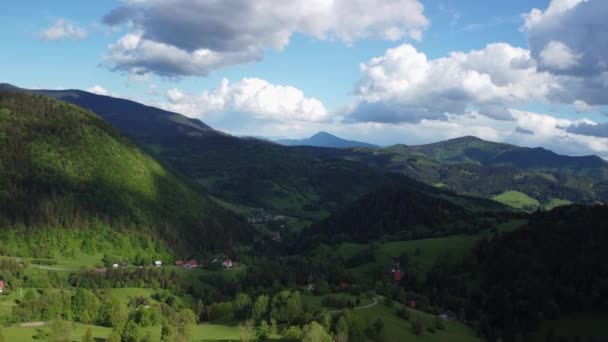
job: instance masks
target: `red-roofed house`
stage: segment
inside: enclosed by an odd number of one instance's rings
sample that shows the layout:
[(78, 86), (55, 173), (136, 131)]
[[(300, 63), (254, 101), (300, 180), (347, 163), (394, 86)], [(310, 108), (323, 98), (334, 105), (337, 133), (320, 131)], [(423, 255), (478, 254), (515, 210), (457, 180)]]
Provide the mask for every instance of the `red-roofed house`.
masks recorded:
[(233, 267), (233, 263), (231, 259), (227, 259), (221, 264), (226, 268), (231, 268)]
[(397, 283), (398, 282), (401, 280), (402, 276), (401, 272), (400, 270), (396, 270), (393, 275), (394, 275), (394, 279)]
[(183, 266), (184, 264), (185, 263), (181, 260), (177, 260), (176, 262), (175, 260), (175, 265), (178, 266)]
[(343, 281), (342, 280), (339, 285), (341, 289), (345, 289), (348, 288), (348, 283)]
[(416, 308), (416, 304), (417, 304), (415, 300), (412, 300), (409, 302), (409, 306), (412, 308)]
[(3, 293), (4, 287), (4, 281), (0, 280), (0, 293)]
[(185, 266), (187, 267), (185, 268), (196, 268), (198, 265), (197, 261), (194, 259), (192, 259), (188, 261)]

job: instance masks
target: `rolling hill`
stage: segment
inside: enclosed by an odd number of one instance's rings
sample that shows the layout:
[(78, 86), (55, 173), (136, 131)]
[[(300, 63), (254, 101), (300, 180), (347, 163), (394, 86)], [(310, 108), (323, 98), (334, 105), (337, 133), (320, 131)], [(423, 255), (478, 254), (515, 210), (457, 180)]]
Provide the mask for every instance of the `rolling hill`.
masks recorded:
[[(521, 193), (515, 200), (502, 202), (527, 210), (534, 210), (537, 202), (543, 207), (550, 208), (559, 204), (604, 202), (608, 200), (608, 163), (596, 156), (573, 157), (560, 155), (541, 148), (528, 148), (486, 141), (473, 137), (465, 137), (419, 146), (396, 145), (383, 148), (365, 147), (332, 148), (309, 146), (284, 146), (260, 139), (235, 137), (213, 129), (200, 121), (170, 112), (129, 101), (76, 90), (36, 90), (36, 92), (82, 106), (96, 113), (126, 134), (176, 172), (191, 180), (193, 187), (228, 201), (313, 220), (324, 217), (368, 192), (386, 184), (386, 174), (400, 174), (422, 182), (461, 194), (486, 198), (511, 199), (511, 194)], [(327, 134), (321, 133), (315, 136), (315, 141), (335, 141)], [(0, 87), (26, 91), (6, 84)]]
[(305, 139), (298, 140), (294, 139), (288, 139), (274, 140), (279, 144), (287, 146), (310, 146), (323, 147), (338, 148), (361, 147), (368, 147), (373, 148), (379, 146), (363, 142), (348, 140), (343, 139), (329, 133), (321, 131), (317, 133), (309, 138)]
[[(532, 199), (531, 203), (538, 201), (543, 207), (553, 207), (555, 203), (567, 203), (571, 202), (588, 203), (608, 201), (608, 163), (597, 156), (586, 156), (576, 157), (559, 155), (551, 151), (540, 148), (529, 148), (486, 141), (473, 137), (464, 137), (431, 144), (415, 146), (395, 145), (380, 149), (357, 148), (343, 149), (322, 149), (310, 147), (296, 147), (299, 151), (327, 160), (341, 159), (361, 162), (379, 171), (402, 174), (426, 183), (451, 190), (461, 194), (490, 198), (502, 198), (510, 193), (518, 192)], [(531, 206), (526, 208), (533, 210), (537, 208)]]
[(325, 236), (325, 240), (338, 240), (362, 242), (368, 242), (381, 238), (389, 237), (399, 240), (408, 240), (473, 232), (482, 228), (484, 220), (510, 216), (510, 212), (498, 205), (492, 206), (490, 201), (479, 201), (477, 205), (464, 202), (459, 203), (457, 198), (445, 198), (446, 192), (438, 190), (434, 192), (427, 189), (417, 189), (394, 184), (371, 192), (324, 220), (315, 224), (303, 234)]
[[(41, 256), (49, 257), (68, 248), (86, 249), (90, 252), (117, 252), (118, 246), (131, 257), (138, 251), (155, 248), (161, 253), (191, 254), (198, 252), (229, 249), (234, 244), (251, 237), (253, 231), (242, 219), (222, 209), (207, 198), (193, 191), (174, 174), (95, 114), (70, 104), (37, 95), (0, 91), (0, 211), (0, 226), (4, 228), (2, 234), (15, 234), (25, 239), (7, 239), (7, 244), (0, 244), (2, 254), (14, 255), (35, 249), (45, 249)], [(16, 241), (21, 241), (25, 246), (16, 246)]]
[[(1, 88), (25, 92), (32, 92), (60, 99), (89, 109), (135, 140), (140, 145), (172, 169), (191, 180), (194, 188), (232, 202), (315, 221), (326, 216), (370, 191), (392, 180), (382, 172), (377, 171), (364, 164), (347, 160), (326, 160), (303, 153), (293, 148), (254, 138), (239, 138), (214, 130), (200, 121), (190, 119), (182, 115), (147, 106), (130, 101), (76, 90), (27, 90), (4, 84)], [(407, 178), (402, 182), (411, 183)]]

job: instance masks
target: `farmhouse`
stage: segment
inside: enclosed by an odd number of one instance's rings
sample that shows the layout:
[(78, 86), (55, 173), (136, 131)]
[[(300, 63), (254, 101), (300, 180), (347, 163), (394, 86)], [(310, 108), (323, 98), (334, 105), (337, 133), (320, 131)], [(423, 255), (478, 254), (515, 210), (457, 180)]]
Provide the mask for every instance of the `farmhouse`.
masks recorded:
[(189, 260), (185, 265), (186, 268), (195, 268), (199, 265), (198, 264), (197, 260), (193, 259)]
[(233, 263), (231, 259), (227, 259), (221, 264), (226, 268), (231, 268), (233, 267)]

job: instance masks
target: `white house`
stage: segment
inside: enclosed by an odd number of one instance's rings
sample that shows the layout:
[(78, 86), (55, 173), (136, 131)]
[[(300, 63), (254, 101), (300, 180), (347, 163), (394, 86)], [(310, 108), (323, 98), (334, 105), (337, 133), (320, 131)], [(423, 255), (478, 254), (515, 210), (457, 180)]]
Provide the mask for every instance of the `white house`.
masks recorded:
[(159, 267), (163, 266), (162, 265), (162, 262), (158, 260), (156, 261), (154, 261), (154, 266)]

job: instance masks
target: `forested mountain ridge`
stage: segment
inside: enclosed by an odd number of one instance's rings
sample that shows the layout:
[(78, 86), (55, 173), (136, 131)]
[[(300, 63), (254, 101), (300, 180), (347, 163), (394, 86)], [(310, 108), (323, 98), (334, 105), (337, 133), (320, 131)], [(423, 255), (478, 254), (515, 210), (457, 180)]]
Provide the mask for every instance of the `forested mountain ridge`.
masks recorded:
[[(531, 211), (540, 206), (547, 208), (569, 203), (589, 203), (608, 201), (608, 163), (596, 156), (573, 157), (560, 155), (541, 148), (525, 148), (507, 144), (490, 142), (474, 137), (463, 137), (431, 144), (415, 146), (396, 145), (383, 148), (332, 148), (303, 146), (287, 147), (260, 139), (235, 137), (215, 130), (198, 120), (126, 100), (75, 90), (56, 91), (34, 90), (41, 93), (80, 105), (94, 112), (128, 135), (166, 164), (211, 194), (229, 201), (314, 220), (325, 217), (335, 210), (386, 183), (385, 174), (396, 173), (461, 194), (500, 200), (506, 204)], [(0, 87), (32, 92), (6, 85)]]
[(540, 148), (529, 148), (486, 141), (473, 137), (464, 137), (431, 144), (415, 146), (395, 145), (380, 149), (357, 148), (345, 149), (325, 149), (310, 147), (296, 147), (300, 151), (327, 160), (342, 159), (361, 162), (379, 171), (402, 174), (432, 185), (449, 189), (461, 194), (491, 198), (510, 190), (522, 193), (538, 201), (540, 205), (550, 207), (557, 202), (573, 202), (588, 203), (608, 201), (608, 163), (597, 156), (586, 156), (576, 157), (559, 155), (551, 151)]
[[(204, 188), (205, 192), (226, 200), (311, 220), (323, 218), (367, 193), (390, 182), (396, 182), (415, 187), (422, 185), (405, 178), (386, 175), (384, 171), (379, 172), (362, 163), (345, 160), (327, 160), (303, 153), (296, 149), (260, 139), (235, 137), (212, 129), (198, 120), (192, 120), (182, 115), (161, 110), (126, 100), (75, 90), (56, 91), (46, 90), (27, 90), (6, 85), (0, 87), (26, 92), (32, 92), (58, 98), (84, 107), (96, 113), (169, 166)], [(192, 122), (197, 123), (196, 128), (191, 127)]]
[(240, 218), (220, 208), (210, 200), (191, 190), (181, 180), (95, 114), (64, 102), (37, 95), (11, 92), (0, 92), (0, 202), (0, 224), (7, 229), (13, 226), (18, 234), (25, 230), (34, 235), (39, 231), (51, 231), (56, 228), (61, 229), (92, 231), (109, 228), (126, 234), (131, 233), (150, 240), (166, 249), (194, 252), (230, 248), (233, 244), (252, 235), (251, 228)]

